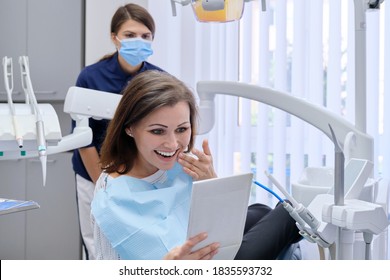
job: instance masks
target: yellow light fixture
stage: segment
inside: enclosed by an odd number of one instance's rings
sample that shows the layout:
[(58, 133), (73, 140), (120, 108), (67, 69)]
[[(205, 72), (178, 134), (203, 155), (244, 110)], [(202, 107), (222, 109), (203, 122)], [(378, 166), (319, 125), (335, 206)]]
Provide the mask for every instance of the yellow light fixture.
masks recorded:
[(244, 8), (244, 0), (192, 0), (191, 3), (194, 13), (198, 21), (203, 22), (228, 22), (233, 21), (240, 20), (242, 16)]

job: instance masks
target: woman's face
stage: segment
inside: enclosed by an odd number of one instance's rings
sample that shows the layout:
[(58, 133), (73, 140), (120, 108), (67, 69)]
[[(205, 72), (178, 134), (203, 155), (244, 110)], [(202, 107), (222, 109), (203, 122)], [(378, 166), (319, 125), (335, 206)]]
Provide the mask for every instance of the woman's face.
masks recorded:
[(135, 164), (131, 172), (133, 176), (135, 171), (139, 177), (145, 177), (153, 174), (158, 170), (168, 170), (172, 168), (176, 161), (179, 153), (186, 150), (192, 136), (190, 118), (190, 111), (188, 103), (182, 101), (173, 106), (165, 106), (151, 113), (136, 125), (130, 128), (130, 130), (134, 138), (138, 151), (138, 155)]
[(153, 40), (153, 36), (151, 31), (143, 24), (134, 20), (130, 19), (129, 19), (121, 25), (120, 29), (118, 30), (117, 34), (112, 34), (112, 39), (118, 50), (120, 47), (120, 43), (118, 39), (120, 40), (134, 38), (141, 38), (143, 39), (152, 41)]

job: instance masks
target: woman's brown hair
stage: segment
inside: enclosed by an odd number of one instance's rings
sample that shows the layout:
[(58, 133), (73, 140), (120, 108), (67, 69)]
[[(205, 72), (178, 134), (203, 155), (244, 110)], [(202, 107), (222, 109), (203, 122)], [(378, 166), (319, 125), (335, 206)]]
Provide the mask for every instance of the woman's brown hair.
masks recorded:
[(194, 136), (196, 131), (197, 113), (196, 101), (191, 90), (181, 81), (169, 74), (161, 71), (150, 70), (140, 73), (134, 77), (123, 91), (123, 95), (114, 115), (108, 127), (106, 136), (101, 149), (101, 153), (100, 157), (102, 169), (109, 173), (116, 172), (124, 174), (130, 171), (137, 156), (138, 151), (134, 139), (128, 136), (125, 130), (135, 125), (152, 112), (160, 108), (167, 106), (173, 106), (182, 101), (187, 102), (190, 110), (190, 120), (192, 133), (188, 148), (190, 151), (194, 144)]

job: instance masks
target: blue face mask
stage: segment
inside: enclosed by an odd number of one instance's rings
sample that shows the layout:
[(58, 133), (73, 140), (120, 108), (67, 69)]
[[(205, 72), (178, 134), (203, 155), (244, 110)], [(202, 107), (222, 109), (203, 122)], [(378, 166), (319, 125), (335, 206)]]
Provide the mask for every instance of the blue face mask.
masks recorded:
[(146, 61), (149, 56), (153, 54), (153, 50), (151, 48), (151, 41), (146, 40), (139, 38), (135, 38), (120, 40), (117, 38), (120, 42), (121, 43), (121, 47), (119, 50), (119, 54), (124, 58), (127, 63), (133, 66), (137, 66), (138, 65), (144, 61)]

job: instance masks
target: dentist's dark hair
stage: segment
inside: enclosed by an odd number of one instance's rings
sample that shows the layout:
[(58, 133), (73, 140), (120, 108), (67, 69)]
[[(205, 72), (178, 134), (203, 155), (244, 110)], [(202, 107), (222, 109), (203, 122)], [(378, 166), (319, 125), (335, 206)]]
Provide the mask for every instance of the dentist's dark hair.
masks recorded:
[[(112, 18), (110, 28), (111, 36), (114, 35), (116, 36), (122, 25), (127, 21), (131, 19), (144, 25), (149, 29), (152, 34), (152, 38), (154, 39), (156, 28), (154, 20), (150, 13), (143, 7), (133, 3), (130, 3), (123, 6), (121, 6), (117, 9)], [(107, 54), (99, 60), (104, 60), (112, 57), (115, 53)]]
[(149, 70), (141, 73), (135, 76), (124, 90), (123, 95), (117, 108), (113, 118), (110, 122), (108, 127), (106, 136), (101, 149), (100, 162), (103, 170), (108, 173), (117, 172), (120, 174), (124, 174), (130, 171), (138, 154), (138, 150), (133, 137), (129, 136), (126, 131), (137, 124), (152, 112), (163, 107), (172, 107), (180, 102), (184, 102), (188, 103), (190, 113), (191, 137), (188, 149), (191, 150), (194, 144), (194, 135), (196, 134), (197, 112), (196, 101), (192, 92), (184, 83), (168, 73), (153, 70)]
[(149, 29), (152, 34), (153, 39), (154, 38), (155, 32), (155, 23), (152, 17), (148, 11), (143, 7), (136, 4), (131, 3), (126, 5), (119, 7), (113, 16), (111, 22), (111, 33), (117, 34), (121, 27), (127, 20), (131, 19), (140, 23), (144, 25)]

